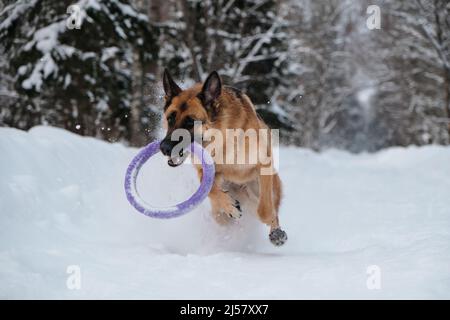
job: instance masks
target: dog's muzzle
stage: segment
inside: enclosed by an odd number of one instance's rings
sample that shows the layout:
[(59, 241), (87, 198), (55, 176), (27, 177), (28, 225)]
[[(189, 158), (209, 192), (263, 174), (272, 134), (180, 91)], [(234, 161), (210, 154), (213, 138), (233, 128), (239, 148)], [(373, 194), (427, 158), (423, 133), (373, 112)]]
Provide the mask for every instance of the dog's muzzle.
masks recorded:
[(187, 155), (188, 153), (182, 149), (182, 150), (179, 151), (178, 155), (175, 155), (169, 156), (168, 165), (172, 167), (176, 167), (180, 165), (184, 162), (187, 157)]
[(174, 154), (174, 150), (173, 152), (174, 147), (178, 144), (178, 142), (165, 139), (161, 142), (160, 147), (160, 149), (163, 154), (164, 155), (169, 157), (168, 164), (168, 165), (172, 167), (176, 167), (182, 164), (185, 160), (187, 158), (188, 152), (183, 148), (177, 153), (179, 154)]

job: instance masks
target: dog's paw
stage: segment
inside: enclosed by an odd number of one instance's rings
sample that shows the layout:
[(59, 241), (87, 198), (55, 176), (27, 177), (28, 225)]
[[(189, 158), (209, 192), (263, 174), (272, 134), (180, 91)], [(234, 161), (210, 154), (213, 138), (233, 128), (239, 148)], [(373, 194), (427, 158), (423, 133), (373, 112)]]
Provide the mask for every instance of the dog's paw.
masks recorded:
[(230, 198), (229, 197), (229, 201), (221, 208), (221, 212), (225, 215), (232, 219), (238, 219), (242, 217), (242, 210), (240, 204), (240, 202), (234, 199)]
[(284, 231), (280, 228), (276, 228), (272, 230), (269, 235), (269, 238), (272, 244), (276, 246), (281, 246), (286, 242), (288, 238), (286, 232)]
[(231, 200), (231, 204), (225, 208), (221, 209), (223, 210), (222, 212), (230, 218), (236, 220), (241, 218), (242, 216), (242, 210), (239, 201), (233, 199), (229, 199)]
[(231, 197), (226, 191), (220, 193), (215, 195), (211, 200), (212, 210), (213, 216), (219, 224), (227, 224), (233, 220), (238, 219), (242, 216), (242, 212), (240, 203), (236, 200)]

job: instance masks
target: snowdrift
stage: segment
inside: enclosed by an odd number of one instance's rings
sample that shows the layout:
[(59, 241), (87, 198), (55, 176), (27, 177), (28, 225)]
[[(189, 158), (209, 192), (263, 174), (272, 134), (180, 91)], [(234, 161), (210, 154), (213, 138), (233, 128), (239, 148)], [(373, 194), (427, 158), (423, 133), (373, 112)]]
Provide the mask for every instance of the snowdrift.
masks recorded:
[[(284, 184), (284, 200), (281, 211), (281, 222), (290, 238), (283, 248), (272, 247), (267, 238), (268, 231), (245, 205), (243, 219), (227, 227), (217, 227), (210, 216), (208, 201), (181, 218), (165, 221), (151, 219), (139, 214), (127, 203), (123, 189), (124, 173), (129, 162), (138, 150), (78, 136), (59, 129), (44, 127), (36, 127), (27, 132), (0, 127), (0, 298), (146, 298), (155, 299), (172, 298), (273, 299), (324, 298), (450, 298), (450, 148), (434, 146), (418, 148), (393, 148), (374, 154), (353, 155), (338, 151), (328, 151), (320, 154), (298, 148), (282, 148), (280, 154), (280, 174)], [(164, 205), (180, 201), (196, 190), (198, 182), (194, 169), (189, 164), (171, 169), (159, 154), (145, 166), (139, 184), (142, 195), (155, 204)], [(68, 266), (79, 266), (81, 273), (81, 289), (72, 291), (67, 286)], [(379, 272), (379, 287), (371, 287), (373, 265)]]

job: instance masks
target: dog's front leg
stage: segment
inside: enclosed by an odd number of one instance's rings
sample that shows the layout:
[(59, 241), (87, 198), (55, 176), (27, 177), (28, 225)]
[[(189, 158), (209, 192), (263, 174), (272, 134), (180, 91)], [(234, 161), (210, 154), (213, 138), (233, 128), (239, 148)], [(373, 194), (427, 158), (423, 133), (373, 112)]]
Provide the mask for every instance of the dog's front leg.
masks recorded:
[(240, 204), (237, 200), (233, 199), (227, 192), (222, 189), (223, 182), (223, 178), (220, 173), (216, 173), (213, 185), (209, 194), (211, 204), (212, 214), (215, 220), (220, 224), (225, 224), (230, 222), (230, 218), (233, 219), (237, 219), (242, 216)]

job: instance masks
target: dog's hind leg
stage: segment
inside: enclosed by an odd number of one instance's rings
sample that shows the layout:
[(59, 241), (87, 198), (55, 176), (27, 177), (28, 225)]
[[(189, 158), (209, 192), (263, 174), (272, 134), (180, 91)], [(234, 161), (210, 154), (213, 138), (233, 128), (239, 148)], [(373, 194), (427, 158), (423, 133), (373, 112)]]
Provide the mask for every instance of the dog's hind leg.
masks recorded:
[(284, 244), (287, 240), (287, 236), (286, 232), (281, 229), (279, 223), (279, 209), (281, 201), (282, 193), (282, 188), (281, 181), (277, 173), (273, 177), (273, 191), (274, 213), (275, 217), (273, 222), (271, 225), (271, 230), (269, 236), (270, 240), (274, 245), (279, 246)]
[(261, 221), (270, 226), (270, 231), (269, 238), (272, 243), (277, 246), (283, 245), (287, 240), (287, 233), (281, 229), (279, 225), (278, 212), (281, 199), (281, 182), (278, 175), (274, 175), (261, 175), (259, 179), (259, 202), (257, 211)]
[(272, 228), (272, 225), (276, 222), (274, 221), (275, 215), (274, 217), (273, 196), (273, 175), (261, 175), (259, 178), (259, 200), (257, 212), (259, 217), (261, 221)]
[(282, 193), (282, 188), (281, 181), (278, 174), (274, 174), (273, 179), (273, 195), (274, 213), (275, 217), (276, 215), (275, 224), (270, 225), (273, 228), (279, 227), (279, 219), (278, 219), (280, 203), (281, 203)]

